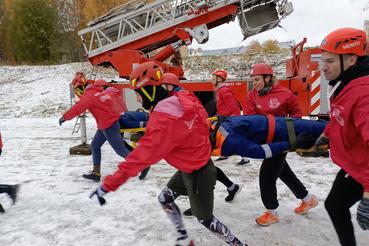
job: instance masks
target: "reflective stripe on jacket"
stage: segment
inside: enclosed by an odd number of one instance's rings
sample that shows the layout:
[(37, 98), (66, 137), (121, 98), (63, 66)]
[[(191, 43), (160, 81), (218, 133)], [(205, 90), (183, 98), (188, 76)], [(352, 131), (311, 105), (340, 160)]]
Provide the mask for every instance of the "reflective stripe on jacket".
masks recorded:
[[(289, 141), (288, 132), (286, 124), (286, 119), (283, 117), (275, 117), (275, 131), (272, 143), (266, 143), (269, 125), (267, 116), (257, 115), (250, 116), (245, 116), (231, 117), (225, 120), (221, 125), (222, 130), (218, 131), (226, 138), (221, 146), (216, 146), (221, 149), (221, 155), (224, 156), (238, 155), (253, 158), (269, 158), (279, 154), (289, 149)], [(317, 138), (318, 138), (325, 128), (328, 122), (306, 120), (297, 118), (292, 118), (296, 136), (301, 133), (307, 132)]]

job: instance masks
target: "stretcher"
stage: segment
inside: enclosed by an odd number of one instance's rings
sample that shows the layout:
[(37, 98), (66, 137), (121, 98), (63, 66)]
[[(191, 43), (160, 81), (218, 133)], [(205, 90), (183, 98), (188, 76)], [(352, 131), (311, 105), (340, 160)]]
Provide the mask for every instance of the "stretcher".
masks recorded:
[[(120, 132), (123, 133), (127, 132), (130, 133), (142, 132), (145, 131), (145, 127), (140, 127), (142, 128), (134, 128), (124, 129), (120, 129)], [(132, 147), (135, 148), (137, 147), (137, 142), (130, 139), (131, 143), (132, 143)]]
[[(329, 157), (328, 145), (322, 145), (324, 146), (319, 146), (319, 149), (325, 149), (322, 151), (315, 151), (314, 146), (313, 146), (309, 149), (300, 149), (296, 148), (292, 151), (303, 157), (316, 157), (320, 156), (325, 157)], [(120, 132), (123, 133), (127, 132), (132, 133), (144, 132), (145, 131), (145, 127), (141, 127), (137, 128), (124, 128), (120, 129)], [(213, 122), (219, 118), (217, 116), (208, 118), (208, 126), (214, 129), (214, 125), (212, 125)], [(271, 133), (273, 136), (274, 132), (274, 128), (269, 122), (269, 127), (268, 142), (271, 142), (272, 137), (270, 137)], [(221, 156), (220, 153), (220, 148), (216, 149), (214, 149), (213, 153), (212, 151), (212, 156)], [(220, 138), (220, 134), (217, 128), (216, 137), (216, 141), (224, 142), (223, 136), (221, 140)], [(131, 136), (130, 139), (133, 148), (137, 147), (137, 139), (136, 141), (131, 139)], [(268, 116), (268, 121), (273, 123), (274, 121), (274, 117), (272, 117)], [(293, 125), (292, 128), (290, 132), (289, 131), (289, 135), (294, 135)], [(297, 140), (289, 138), (291, 139), (289, 140), (295, 142)], [(284, 152), (293, 152), (290, 150), (288, 150)], [(289, 128), (292, 126), (290, 125), (287, 127)], [(292, 125), (292, 121), (290, 121), (291, 123)]]

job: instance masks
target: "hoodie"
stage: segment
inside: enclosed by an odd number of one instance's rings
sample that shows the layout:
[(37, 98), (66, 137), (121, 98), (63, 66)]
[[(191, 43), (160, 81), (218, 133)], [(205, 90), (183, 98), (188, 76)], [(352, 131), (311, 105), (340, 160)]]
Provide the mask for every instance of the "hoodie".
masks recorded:
[(100, 130), (104, 130), (112, 126), (114, 122), (119, 120), (121, 112), (127, 111), (127, 108), (121, 97), (119, 95), (119, 90), (113, 88), (106, 91), (99, 85), (92, 84), (87, 87), (83, 95), (79, 101), (69, 110), (62, 116), (66, 120), (70, 120), (88, 110), (89, 110), (95, 119), (97, 123), (97, 128)]
[[(347, 70), (341, 77), (341, 84), (334, 93), (334, 98), (331, 104), (330, 118), (330, 122), (324, 132), (330, 137), (330, 147), (331, 157), (334, 162), (343, 169), (358, 182), (362, 184), (366, 192), (369, 192), (369, 101), (369, 57), (364, 57), (361, 62)], [(335, 81), (329, 83), (334, 85)]]
[(112, 175), (106, 177), (103, 184), (103, 189), (107, 191), (114, 191), (131, 177), (135, 176), (143, 169), (164, 159), (171, 165), (182, 172), (190, 173), (201, 168), (206, 165), (210, 158), (211, 152), (211, 146), (209, 138), (209, 128), (207, 122), (207, 114), (200, 101), (192, 92), (184, 91), (179, 91), (174, 95), (158, 102), (151, 115), (145, 130), (145, 134), (140, 140), (138, 147), (127, 157), (126, 161), (119, 163), (119, 170)]

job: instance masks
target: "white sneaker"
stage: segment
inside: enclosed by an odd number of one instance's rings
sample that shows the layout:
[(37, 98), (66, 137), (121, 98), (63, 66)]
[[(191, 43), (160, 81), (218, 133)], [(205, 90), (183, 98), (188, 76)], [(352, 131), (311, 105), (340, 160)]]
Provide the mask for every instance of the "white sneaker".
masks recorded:
[(194, 240), (193, 240), (189, 237), (186, 239), (182, 240), (178, 240), (177, 238), (176, 243), (174, 246), (194, 246), (195, 244), (194, 245)]

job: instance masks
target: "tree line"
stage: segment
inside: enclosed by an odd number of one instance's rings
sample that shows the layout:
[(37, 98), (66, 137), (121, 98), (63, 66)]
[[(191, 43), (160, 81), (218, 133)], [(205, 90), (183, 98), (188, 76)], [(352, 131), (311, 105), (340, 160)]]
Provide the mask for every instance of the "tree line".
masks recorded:
[(39, 64), (55, 64), (63, 62), (74, 62), (85, 61), (85, 50), (81, 44), (81, 40), (78, 35), (78, 31), (86, 28), (89, 22), (106, 13), (111, 9), (130, 1), (128, 0), (0, 0), (0, 64), (18, 64), (22, 63)]

